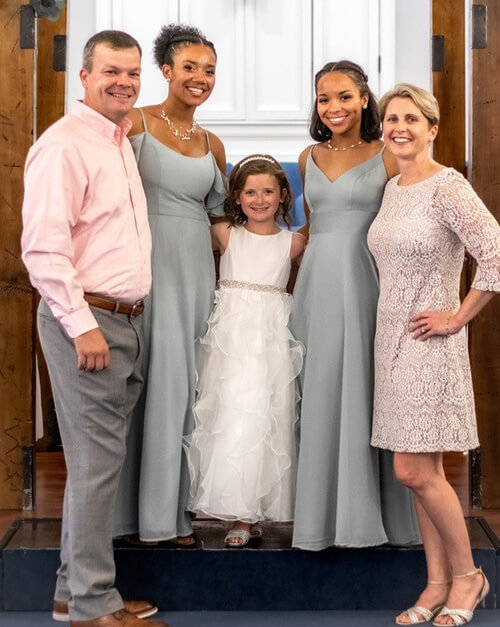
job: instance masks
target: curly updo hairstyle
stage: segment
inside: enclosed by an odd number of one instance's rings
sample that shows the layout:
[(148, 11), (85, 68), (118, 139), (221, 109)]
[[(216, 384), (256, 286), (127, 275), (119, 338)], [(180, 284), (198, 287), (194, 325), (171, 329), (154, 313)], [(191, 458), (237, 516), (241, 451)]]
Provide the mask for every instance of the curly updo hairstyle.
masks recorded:
[(224, 208), (225, 213), (231, 225), (244, 225), (247, 221), (247, 217), (242, 210), (240, 204), (238, 203), (240, 195), (245, 186), (248, 176), (262, 174), (268, 174), (274, 176), (278, 183), (282, 197), (277, 214), (281, 216), (289, 229), (290, 227), (290, 218), (289, 213), (292, 203), (292, 194), (289, 182), (285, 173), (281, 165), (272, 156), (264, 154), (255, 154), (244, 158), (235, 165), (229, 177), (229, 186), (228, 194), (225, 201)]
[(192, 26), (177, 24), (170, 24), (163, 27), (154, 42), (153, 52), (155, 61), (160, 69), (166, 64), (172, 66), (174, 57), (177, 51), (184, 46), (188, 45), (199, 44), (209, 47), (217, 59), (217, 54), (213, 43), (206, 38), (200, 30)]
[(332, 131), (321, 121), (317, 111), (317, 90), (319, 81), (325, 74), (333, 72), (340, 72), (349, 76), (358, 87), (362, 96), (367, 95), (368, 99), (367, 108), (362, 110), (361, 131), (361, 138), (368, 143), (381, 137), (380, 120), (376, 98), (368, 86), (368, 78), (361, 67), (355, 63), (348, 60), (340, 60), (342, 61), (328, 63), (315, 75), (315, 99), (311, 115), (311, 119), (309, 131), (312, 138), (319, 142), (326, 141), (332, 137)]

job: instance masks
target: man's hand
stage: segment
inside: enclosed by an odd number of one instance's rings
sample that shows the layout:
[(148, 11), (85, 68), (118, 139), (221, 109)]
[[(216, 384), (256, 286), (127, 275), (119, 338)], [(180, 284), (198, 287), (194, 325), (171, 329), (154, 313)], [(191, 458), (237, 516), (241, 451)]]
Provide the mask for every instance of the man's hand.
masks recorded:
[(99, 328), (95, 328), (73, 339), (76, 350), (78, 359), (78, 369), (85, 370), (91, 372), (98, 372), (108, 367), (110, 363), (109, 347), (104, 337)]

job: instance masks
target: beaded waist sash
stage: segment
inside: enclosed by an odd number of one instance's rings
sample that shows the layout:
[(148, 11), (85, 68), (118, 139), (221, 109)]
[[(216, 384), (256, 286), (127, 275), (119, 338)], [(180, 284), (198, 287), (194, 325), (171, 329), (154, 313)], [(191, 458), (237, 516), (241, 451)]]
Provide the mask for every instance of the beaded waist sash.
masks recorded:
[(230, 288), (234, 288), (247, 289), (256, 291), (278, 293), (286, 293), (286, 289), (280, 287), (269, 285), (251, 283), (233, 280), (219, 280), (219, 287)]

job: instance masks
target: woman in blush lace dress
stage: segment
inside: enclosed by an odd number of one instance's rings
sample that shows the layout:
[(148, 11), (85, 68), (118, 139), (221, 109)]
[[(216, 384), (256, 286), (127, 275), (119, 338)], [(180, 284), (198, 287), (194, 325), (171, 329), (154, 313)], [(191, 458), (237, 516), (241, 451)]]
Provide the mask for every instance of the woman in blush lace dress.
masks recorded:
[[(463, 176), (453, 169), (442, 166), (429, 156), (429, 146), (438, 133), (439, 105), (431, 94), (411, 85), (399, 85), (380, 100), (384, 140), (397, 159), (401, 174), (388, 183), (381, 208), (368, 233), (368, 244), (379, 269), (380, 285), (375, 346), (375, 394), (372, 445), (394, 451), (395, 472), (399, 480), (413, 491), (427, 561), (428, 581), (415, 605), (395, 618), (398, 624), (413, 624), (434, 620), (433, 625), (463, 625), (471, 620), (475, 608), (488, 594), (489, 584), (481, 569), (475, 567), (462, 511), (456, 494), (445, 478), (442, 460), (444, 451), (464, 451), (478, 447), (478, 441), (465, 326), (500, 289), (500, 227)], [(465, 246), (475, 258), (479, 266), (472, 286), (461, 304), (459, 298), (459, 285)]]

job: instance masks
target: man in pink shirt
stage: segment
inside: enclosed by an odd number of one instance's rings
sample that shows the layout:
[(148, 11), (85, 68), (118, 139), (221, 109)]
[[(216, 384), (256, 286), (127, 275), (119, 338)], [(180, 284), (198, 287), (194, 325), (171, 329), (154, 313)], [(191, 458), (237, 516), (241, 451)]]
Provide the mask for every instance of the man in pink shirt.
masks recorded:
[(127, 133), (131, 125), (126, 117), (136, 101), (140, 90), (141, 50), (136, 40), (121, 31), (104, 31), (93, 36), (85, 46), (80, 76), (84, 91), (84, 102), (76, 102), (71, 112), (48, 129), (32, 147), (26, 160), (22, 242), (23, 256), (31, 281), (42, 295), (38, 315), (39, 336), (49, 369), (68, 473), (64, 503), (60, 566), (55, 593), (53, 617), (77, 627), (161, 627), (167, 623), (142, 620), (158, 610), (146, 601), (123, 601), (114, 586), (115, 574), (112, 540), (115, 497), (124, 456), (129, 418), (141, 390), (142, 326), (143, 298), (148, 294), (151, 282), (150, 254), (151, 242), (145, 197)]

